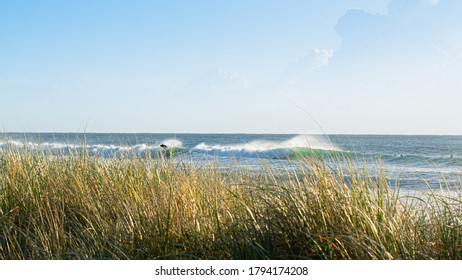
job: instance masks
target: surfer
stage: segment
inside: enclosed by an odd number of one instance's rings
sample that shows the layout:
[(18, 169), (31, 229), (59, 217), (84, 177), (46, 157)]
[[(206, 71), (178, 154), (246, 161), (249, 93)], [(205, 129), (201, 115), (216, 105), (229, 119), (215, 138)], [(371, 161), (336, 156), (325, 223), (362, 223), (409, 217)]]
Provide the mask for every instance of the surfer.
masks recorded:
[(167, 144), (166, 146), (163, 142), (160, 146), (162, 148), (166, 149), (167, 148)]
[(450, 158), (453, 158), (453, 154), (452, 155), (451, 153)]

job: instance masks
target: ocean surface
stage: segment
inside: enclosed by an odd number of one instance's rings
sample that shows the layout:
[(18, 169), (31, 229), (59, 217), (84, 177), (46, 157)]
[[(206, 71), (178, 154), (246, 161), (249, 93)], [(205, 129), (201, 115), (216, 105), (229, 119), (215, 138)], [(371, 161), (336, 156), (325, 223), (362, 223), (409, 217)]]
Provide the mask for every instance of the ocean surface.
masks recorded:
[(432, 188), (437, 189), (441, 186), (461, 187), (460, 176), (462, 172), (462, 136), (418, 136), (396, 135), (316, 135), (262, 134), (120, 134), (98, 133), (0, 133), (0, 149), (8, 150), (12, 147), (44, 150), (54, 154), (60, 154), (85, 150), (93, 156), (111, 157), (134, 153), (155, 158), (161, 154), (179, 160), (195, 161), (199, 164), (213, 162), (225, 168), (231, 164), (235, 167), (240, 166), (253, 170), (259, 171), (262, 161), (266, 161), (274, 168), (297, 167), (297, 159), (299, 155), (310, 156), (316, 155), (324, 158), (334, 166), (336, 161), (330, 159), (338, 155), (349, 157), (360, 167), (365, 167), (373, 176), (381, 167), (392, 186), (407, 189)]

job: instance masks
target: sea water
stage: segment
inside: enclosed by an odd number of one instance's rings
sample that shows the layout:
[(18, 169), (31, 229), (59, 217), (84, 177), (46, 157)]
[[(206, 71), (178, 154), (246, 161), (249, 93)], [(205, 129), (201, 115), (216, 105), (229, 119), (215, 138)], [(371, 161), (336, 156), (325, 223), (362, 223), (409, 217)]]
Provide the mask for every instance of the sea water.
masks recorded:
[(75, 133), (2, 133), (0, 137), (0, 148), (6, 150), (12, 148), (25, 149), (38, 149), (58, 154), (85, 150), (89, 155), (107, 157), (133, 154), (155, 156), (163, 153), (177, 160), (194, 161), (199, 164), (212, 162), (224, 167), (242, 167), (259, 172), (264, 160), (274, 168), (296, 168), (298, 155), (309, 157), (315, 155), (323, 158), (330, 164), (339, 164), (331, 158), (343, 157), (351, 159), (357, 167), (367, 169), (372, 176), (380, 170), (384, 172), (391, 186), (410, 189), (447, 187), (446, 186), (460, 187), (460, 176), (462, 172), (462, 136), (430, 136), (386, 135), (301, 135), (279, 134), (169, 134)]

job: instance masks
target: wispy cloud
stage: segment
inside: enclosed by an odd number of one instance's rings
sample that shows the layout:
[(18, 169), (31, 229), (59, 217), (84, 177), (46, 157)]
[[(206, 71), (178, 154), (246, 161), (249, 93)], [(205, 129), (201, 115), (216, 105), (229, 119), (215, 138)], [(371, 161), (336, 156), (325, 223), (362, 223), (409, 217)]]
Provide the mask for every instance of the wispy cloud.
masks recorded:
[(226, 93), (236, 93), (240, 91), (247, 90), (250, 85), (247, 79), (237, 72), (233, 71), (226, 70), (220, 67), (218, 67), (194, 76), (191, 79), (187, 90), (194, 93), (203, 94)]
[(290, 85), (294, 85), (300, 81), (308, 77), (311, 73), (319, 70), (328, 65), (334, 53), (332, 49), (327, 49), (315, 48), (310, 50), (304, 55), (300, 57), (297, 61), (291, 63), (286, 70), (282, 78)]
[(382, 55), (393, 54), (400, 52), (410, 55), (420, 55), (419, 51), (431, 52), (434, 43), (444, 48), (454, 45), (453, 35), (461, 32), (462, 21), (460, 15), (456, 12), (462, 8), (461, 1), (437, 0), (391, 0), (386, 15), (373, 14), (361, 9), (351, 9), (339, 19), (335, 28), (337, 33), (342, 39), (341, 49), (343, 54), (353, 54), (366, 55), (371, 52), (378, 53)]
[(431, 5), (437, 5), (439, 2), (439, 0), (425, 0), (425, 2)]

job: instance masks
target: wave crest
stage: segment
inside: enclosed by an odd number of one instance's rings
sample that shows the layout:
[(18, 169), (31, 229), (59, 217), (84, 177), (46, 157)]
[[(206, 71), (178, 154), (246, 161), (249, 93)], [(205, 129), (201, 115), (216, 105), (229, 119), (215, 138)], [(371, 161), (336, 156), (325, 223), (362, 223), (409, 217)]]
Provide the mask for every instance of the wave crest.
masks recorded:
[(220, 145), (218, 144), (212, 145), (204, 143), (201, 143), (194, 147), (193, 150), (198, 151), (204, 151), (209, 152), (213, 151), (226, 152), (263, 152), (272, 151), (280, 149), (306, 148), (324, 150), (341, 151), (330, 142), (329, 142), (327, 138), (322, 138), (319, 136), (303, 135), (299, 135), (284, 141), (277, 142), (275, 141), (264, 141), (258, 140), (246, 143), (225, 145)]

